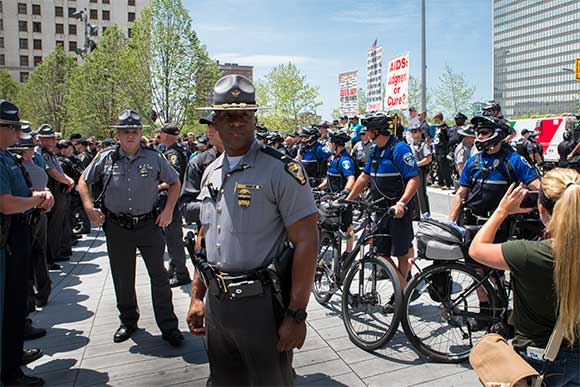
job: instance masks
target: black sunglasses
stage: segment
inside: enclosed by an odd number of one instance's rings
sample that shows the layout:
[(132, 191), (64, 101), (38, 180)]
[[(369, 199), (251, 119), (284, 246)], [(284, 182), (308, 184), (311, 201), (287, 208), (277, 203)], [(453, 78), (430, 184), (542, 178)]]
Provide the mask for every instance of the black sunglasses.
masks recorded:
[(488, 129), (484, 129), (482, 130), (478, 130), (477, 132), (477, 136), (484, 135), (482, 136), (487, 136), (492, 134), (494, 132)]

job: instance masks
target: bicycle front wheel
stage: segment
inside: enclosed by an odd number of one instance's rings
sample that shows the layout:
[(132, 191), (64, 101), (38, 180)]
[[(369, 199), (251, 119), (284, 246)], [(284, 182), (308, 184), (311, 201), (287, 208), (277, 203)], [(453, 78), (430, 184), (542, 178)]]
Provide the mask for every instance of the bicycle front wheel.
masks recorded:
[(366, 257), (355, 263), (349, 270), (344, 281), (342, 297), (342, 314), (345, 327), (352, 342), (360, 348), (369, 351), (383, 347), (396, 333), (402, 313), (401, 309), (403, 298), (401, 287), (395, 268), (385, 260), (379, 257)]
[(338, 245), (341, 242), (330, 233), (324, 232), (321, 235), (319, 250), (319, 254), (317, 258), (312, 292), (317, 302), (323, 305), (329, 301), (338, 288), (336, 281), (335, 270), (335, 265), (338, 260), (337, 258), (341, 252)]
[[(419, 275), (414, 277), (405, 290), (402, 323), (406, 335), (415, 348), (423, 355), (435, 361), (449, 363), (457, 363), (466, 360), (473, 346), (488, 330), (473, 328), (479, 321), (490, 326), (496, 319), (500, 312), (495, 309), (496, 299), (494, 290), (491, 284), (474, 270), (462, 264), (456, 263), (443, 263), (430, 265)], [(484, 310), (480, 305), (480, 299), (488, 299), (489, 307)]]

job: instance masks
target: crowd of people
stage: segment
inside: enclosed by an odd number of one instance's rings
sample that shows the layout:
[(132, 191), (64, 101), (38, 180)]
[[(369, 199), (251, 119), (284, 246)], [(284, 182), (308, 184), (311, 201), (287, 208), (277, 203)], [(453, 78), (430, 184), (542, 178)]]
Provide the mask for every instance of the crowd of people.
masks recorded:
[[(557, 298), (569, 346), (577, 345), (573, 322), (578, 322), (577, 283), (570, 282), (565, 272), (578, 276), (571, 264), (578, 261), (567, 252), (578, 243), (568, 237), (580, 238), (578, 218), (556, 223), (550, 220), (553, 212), (566, 217), (564, 208), (578, 208), (580, 180), (575, 171), (558, 169), (547, 175), (543, 192), (537, 166), (542, 163), (542, 149), (535, 144), (533, 132), (523, 131), (514, 148), (509, 144), (517, 134), (501, 116), (500, 106), (492, 101), (484, 106), (483, 114), (470, 119), (460, 112), (454, 116), (455, 126), (448, 127), (441, 112), (435, 113), (429, 126), (426, 113), (410, 107), (407, 128), (397, 114), (375, 113), (326, 121), (285, 134), (257, 125), (254, 87), (248, 79), (233, 74), (217, 81), (210, 113), (198, 121), (208, 128), (204, 136), (182, 135), (178, 127), (168, 122), (149, 139), (144, 136), (140, 115), (131, 110), (122, 111), (114, 128), (115, 140), (87, 138), (75, 133), (64, 139), (47, 123), (34, 131), (20, 118), (18, 108), (8, 101), (0, 100), (0, 211), (2, 223), (2, 323), (1, 380), (8, 385), (42, 385), (42, 378), (24, 375), (20, 367), (42, 357), (41, 349), (23, 349), (23, 341), (45, 336), (46, 330), (33, 326), (27, 314), (48, 304), (51, 288), (49, 272), (61, 270), (60, 263), (70, 259), (74, 245), (97, 224), (104, 230), (121, 324), (112, 337), (116, 343), (128, 340), (138, 328), (139, 312), (135, 290), (136, 253), (139, 249), (150, 276), (155, 317), (164, 341), (178, 347), (184, 340), (172, 302), (171, 288), (193, 283), (187, 322), (192, 334), (207, 335), (211, 375), (213, 385), (293, 384), (292, 349), (302, 347), (306, 333), (305, 320), (317, 249), (316, 209), (311, 190), (322, 190), (353, 200), (368, 188), (369, 196), (386, 199), (383, 205), (394, 213), (376, 226), (394, 237), (391, 250), (379, 254), (398, 259), (397, 270), (403, 287), (407, 283), (414, 255), (412, 222), (430, 210), (426, 187), (430, 185), (456, 193), (449, 219), (462, 225), (471, 225), (475, 216), (495, 219), (496, 230), (478, 233), (472, 256), (490, 266), (520, 271), (524, 246), (502, 245), (504, 262), (491, 261), (491, 256), (481, 245), (508, 241), (503, 215), (515, 211), (506, 202), (520, 200), (525, 188), (543, 193), (542, 222), (555, 231), (554, 252), (542, 268), (555, 266)], [(198, 233), (194, 265), (209, 264), (208, 273), (188, 272), (183, 241), (183, 222), (197, 225)], [(286, 254), (293, 258), (291, 281), (287, 295), (279, 297), (283, 273), (262, 270)], [(567, 159), (580, 148), (573, 136), (565, 135)], [(547, 313), (541, 329), (549, 333), (558, 313)], [(521, 323), (518, 342), (525, 348), (528, 324)], [(272, 307), (272, 298), (278, 300), (283, 313)], [(551, 246), (534, 246), (540, 255)], [(230, 316), (243, 314), (248, 318), (231, 320)], [(480, 307), (485, 310), (487, 299), (480, 298)], [(166, 248), (170, 259), (167, 268), (164, 261)], [(538, 317), (519, 313), (518, 319)], [(550, 276), (542, 279), (549, 290)], [(352, 233), (345, 253), (352, 248)], [(256, 335), (263, 345), (256, 349)]]

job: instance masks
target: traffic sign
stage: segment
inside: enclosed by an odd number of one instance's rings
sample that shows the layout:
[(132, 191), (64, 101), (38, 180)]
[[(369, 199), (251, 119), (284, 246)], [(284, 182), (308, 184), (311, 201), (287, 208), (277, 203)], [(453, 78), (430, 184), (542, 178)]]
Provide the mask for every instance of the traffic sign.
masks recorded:
[(580, 58), (576, 58), (575, 75), (575, 77), (576, 81), (580, 81)]

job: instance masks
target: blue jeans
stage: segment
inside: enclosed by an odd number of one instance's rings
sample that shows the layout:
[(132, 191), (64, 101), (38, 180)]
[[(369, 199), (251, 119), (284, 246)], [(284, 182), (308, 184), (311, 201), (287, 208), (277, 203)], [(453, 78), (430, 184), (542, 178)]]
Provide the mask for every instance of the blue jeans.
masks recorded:
[(557, 358), (548, 366), (546, 370), (543, 370), (544, 362), (539, 360), (534, 359), (527, 357), (525, 353), (520, 352), (520, 354), (524, 360), (539, 372), (544, 371), (544, 385), (551, 387), (567, 387), (580, 386), (580, 350), (578, 349), (573, 350), (566, 348), (562, 348), (559, 352)]

